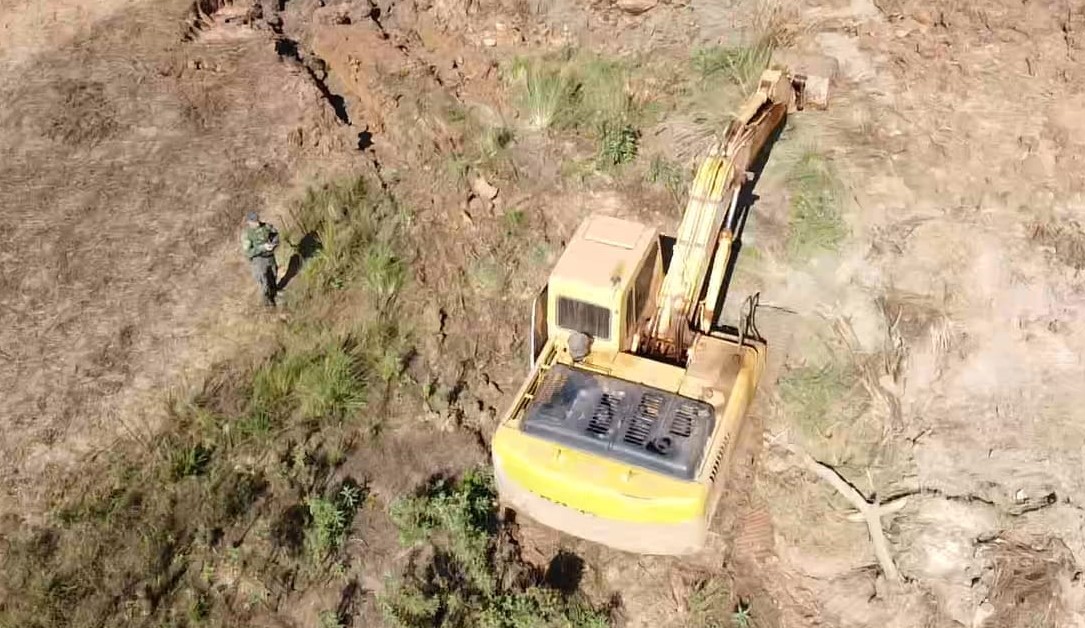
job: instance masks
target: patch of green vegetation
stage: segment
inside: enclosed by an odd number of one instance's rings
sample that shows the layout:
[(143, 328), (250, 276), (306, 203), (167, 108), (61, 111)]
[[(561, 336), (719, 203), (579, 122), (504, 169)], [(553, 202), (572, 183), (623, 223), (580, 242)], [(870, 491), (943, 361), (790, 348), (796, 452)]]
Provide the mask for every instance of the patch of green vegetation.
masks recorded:
[(487, 295), (494, 295), (500, 293), (507, 285), (509, 278), (508, 268), (494, 254), (475, 259), (470, 265), (468, 275), (474, 288)]
[(195, 592), (188, 609), (188, 618), (190, 623), (197, 625), (203, 624), (207, 620), (210, 615), (210, 603), (207, 594), (203, 592)]
[(364, 283), (375, 295), (383, 301), (387, 301), (397, 295), (406, 282), (407, 277), (406, 266), (394, 250), (389, 240), (381, 240), (371, 244), (367, 249), (362, 259), (362, 275)]
[(189, 445), (178, 445), (167, 441), (163, 445), (169, 459), (170, 475), (175, 481), (187, 477), (200, 475), (205, 472), (211, 460), (213, 448), (202, 443), (197, 443)]
[(350, 285), (360, 273), (364, 276), (368, 285), (383, 298), (400, 289), (406, 277), (405, 264), (397, 255), (395, 245), (410, 217), (390, 197), (383, 194), (371, 194), (364, 177), (331, 184), (308, 190), (303, 200), (292, 209), (288, 238), (294, 245), (303, 262), (301, 268), (302, 293), (306, 299), (333, 289), (338, 290)]
[(306, 420), (344, 420), (362, 407), (365, 403), (368, 384), (362, 355), (353, 352), (348, 344), (335, 342), (319, 348), (298, 374), (294, 389), (300, 416)]
[(514, 65), (515, 78), (522, 84), (521, 106), (526, 114), (528, 125), (537, 130), (544, 130), (549, 128), (563, 116), (567, 114), (576, 91), (576, 84), (569, 66), (539, 62), (527, 62)]
[(516, 209), (512, 209), (505, 212), (504, 217), (506, 235), (513, 236), (518, 235), (525, 226), (527, 217), (523, 210)]
[(386, 620), (392, 627), (411, 628), (477, 626), (491, 628), (540, 628), (545, 627), (582, 628), (602, 628), (609, 625), (607, 618), (576, 596), (567, 596), (532, 581), (528, 570), (516, 561), (500, 558), (502, 533), (496, 514), (496, 497), (492, 478), (487, 472), (471, 471), (458, 483), (438, 481), (419, 494), (393, 502), (390, 514), (399, 532), (401, 543), (407, 546), (432, 545), (433, 555), (429, 565), (414, 565), (388, 586), (380, 599)]
[(568, 180), (573, 180), (581, 184), (587, 181), (594, 173), (597, 163), (592, 159), (585, 159), (581, 160), (573, 159), (569, 159), (562, 161), (559, 167), (559, 171), (562, 178)]
[(788, 176), (788, 182), (791, 195), (791, 209), (789, 219), (788, 253), (794, 260), (806, 260), (820, 252), (835, 251), (848, 235), (849, 231), (841, 215), (840, 202), (841, 194), (839, 181), (831, 164), (816, 152), (808, 151), (797, 159)]
[(306, 531), (305, 546), (308, 553), (316, 562), (325, 561), (333, 552), (341, 547), (357, 510), (364, 498), (363, 488), (353, 484), (343, 484), (336, 493), (329, 497), (322, 496), (308, 497), (306, 503), (310, 518), (310, 523)]
[(614, 167), (633, 161), (637, 154), (641, 127), (646, 124), (651, 113), (646, 104), (637, 102), (630, 89), (631, 72), (629, 63), (588, 53), (566, 51), (560, 54), (530, 59), (518, 59), (512, 65), (509, 73), (521, 96), (521, 106), (534, 129), (559, 129), (590, 134), (597, 144), (597, 166)]
[(690, 593), (687, 604), (688, 614), (688, 624), (690, 628), (721, 628), (726, 625), (730, 618), (731, 604), (730, 592), (725, 582), (719, 578), (715, 578), (698, 583)]
[(694, 68), (703, 82), (707, 83), (722, 77), (740, 88), (744, 96), (753, 93), (756, 89), (761, 75), (769, 66), (773, 51), (771, 44), (761, 42), (746, 46), (728, 47), (718, 46), (698, 49), (694, 52), (692, 60)]
[(822, 437), (832, 425), (852, 420), (850, 404), (851, 391), (857, 382), (857, 376), (852, 367), (833, 362), (823, 366), (805, 366), (787, 372), (778, 382), (778, 390), (788, 419), (798, 426), (802, 433), (809, 438)]
[[(270, 585), (287, 572), (299, 588), (326, 576), (311, 567), (313, 560), (331, 562), (341, 553), (363, 494), (352, 484), (329, 493), (326, 488), (335, 466), (343, 462), (343, 443), (359, 434), (356, 421), (370, 403), (381, 402), (400, 377), (411, 337), (390, 304), (402, 284), (396, 277), (404, 263), (389, 257), (404, 232), (405, 217), (392, 200), (370, 191), (360, 179), (312, 189), (296, 207), (288, 230), (299, 253), (309, 253), (298, 280), (304, 283), (305, 297), (290, 304), (298, 322), (282, 326), (275, 345), (217, 366), (198, 391), (172, 400), (170, 421), (153, 442), (132, 442), (103, 457), (74, 478), (52, 517), (39, 527), (8, 538), (0, 570), (0, 591), (19, 592), (0, 603), (0, 626), (82, 628), (129, 625), (170, 627), (248, 625), (246, 604), (236, 604), (211, 585), (216, 565), (226, 560), (259, 587), (250, 594), (256, 604), (265, 604), (273, 589)], [(365, 305), (362, 317), (337, 316), (334, 326), (326, 323), (330, 304), (348, 296)], [(250, 543), (253, 526), (271, 529), (270, 544)], [(299, 506), (298, 494), (311, 497)]]
[(345, 628), (346, 624), (342, 619), (338, 612), (333, 610), (325, 610), (320, 612), (318, 619), (318, 628)]
[(516, 131), (486, 110), (478, 108), (468, 108), (457, 102), (452, 102), (439, 113), (430, 115), (444, 116), (437, 125), (444, 130), (437, 132), (454, 147), (443, 155), (445, 175), (456, 185), (465, 185), (470, 179), (474, 170), (488, 179), (517, 179), (518, 172), (511, 150), (516, 142)]
[(732, 622), (735, 628), (751, 628), (753, 625), (753, 616), (750, 607), (744, 602), (740, 602), (735, 610), (732, 614)]
[(673, 200), (677, 210), (682, 211), (684, 207), (683, 199), (691, 179), (688, 169), (684, 169), (674, 162), (669, 160), (662, 156), (656, 155), (651, 159), (645, 178), (649, 184), (663, 186), (667, 191)]
[(598, 162), (605, 167), (619, 166), (630, 162), (637, 156), (639, 139), (640, 135), (638, 130), (628, 123), (605, 121), (600, 124), (599, 133), (599, 147)]
[(467, 156), (460, 152), (449, 153), (445, 161), (445, 168), (450, 179), (457, 184), (461, 184), (467, 181), (471, 166), (471, 161)]
[(389, 321), (376, 321), (340, 335), (303, 327), (285, 335), (278, 351), (257, 366), (252, 373), (249, 400), (232, 424), (237, 435), (259, 437), (295, 424), (332, 425), (347, 422), (356, 417), (365, 406), (371, 387), (375, 381), (390, 382), (399, 377), (404, 357), (409, 349), (409, 336), (401, 327)]

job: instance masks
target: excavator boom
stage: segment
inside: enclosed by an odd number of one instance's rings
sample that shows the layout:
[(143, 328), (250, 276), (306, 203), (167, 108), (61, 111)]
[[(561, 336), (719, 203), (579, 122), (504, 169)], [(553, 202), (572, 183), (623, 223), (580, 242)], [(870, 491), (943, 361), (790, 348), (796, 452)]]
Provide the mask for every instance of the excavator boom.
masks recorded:
[(678, 228), (670, 265), (661, 285), (654, 312), (635, 344), (637, 353), (684, 363), (693, 330), (707, 332), (715, 320), (717, 303), (727, 265), (730, 261), (732, 240), (738, 217), (736, 213), (739, 194), (749, 175), (748, 168), (764, 147), (769, 138), (783, 123), (790, 107), (804, 104), (805, 77), (792, 77), (781, 71), (769, 70), (762, 75), (757, 91), (745, 102), (728, 128), (723, 140), (713, 147), (698, 169), (681, 223)]

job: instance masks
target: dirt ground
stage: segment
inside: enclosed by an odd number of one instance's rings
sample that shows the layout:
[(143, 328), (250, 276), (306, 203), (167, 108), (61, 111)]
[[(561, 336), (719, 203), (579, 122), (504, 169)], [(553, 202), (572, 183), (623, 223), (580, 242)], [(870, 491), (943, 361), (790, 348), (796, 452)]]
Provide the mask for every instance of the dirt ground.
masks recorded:
[[(448, 392), (444, 407), (409, 405), (394, 412), (419, 417), (380, 452), (359, 452), (345, 466), (385, 498), (408, 492), (436, 470), (455, 472), (484, 458), (485, 442), (523, 375), (529, 305), (566, 238), (589, 211), (613, 213), (672, 229), (679, 213), (668, 190), (644, 178), (653, 154), (680, 163), (697, 153), (681, 103), (642, 132), (640, 156), (623, 172), (569, 175), (594, 154), (582, 138), (529, 130), (506, 75), (516, 55), (556, 54), (570, 46), (645, 65), (688, 64), (692, 50), (737, 42), (768, 20), (779, 38), (774, 61), (833, 78), (830, 108), (793, 115), (759, 183), (729, 306), (754, 290), (785, 319), (793, 337), (779, 384), (765, 385), (709, 553), (687, 561), (628, 556), (525, 525), (516, 538), (526, 561), (545, 567), (558, 556), (578, 556), (578, 583), (594, 600), (618, 600), (615, 623), (627, 626), (731, 625), (744, 607), (757, 627), (853, 626), (1006, 628), (1085, 625), (1085, 388), (1085, 229), (1081, 225), (1085, 194), (1085, 4), (1059, 0), (769, 2), (749, 0), (542, 0), (278, 0), (256, 4), (215, 0), (0, 0), (0, 201), (5, 222), (0, 241), (0, 532), (10, 536), (48, 520), (66, 483), (125, 441), (153, 441), (168, 425), (167, 399), (206, 377), (213, 365), (283, 333), (285, 321), (260, 309), (237, 243), (241, 217), (252, 208), (282, 225), (303, 189), (348, 174), (365, 173), (411, 209), (412, 318), (420, 336), (410, 376)], [(812, 151), (832, 166), (846, 232), (839, 245), (801, 260), (787, 253), (795, 164)], [(885, 577), (863, 523), (849, 516), (851, 506), (803, 463), (806, 453), (832, 468), (871, 502), (907, 501), (881, 520), (900, 582)], [(801, 374), (843, 363), (856, 370), (820, 416), (801, 420), (794, 393)], [(402, 555), (384, 524), (362, 521), (376, 535), (355, 551), (375, 556), (362, 586), (369, 598)], [(266, 625), (314, 626), (315, 608), (338, 592), (298, 591), (296, 608), (275, 613)], [(459, 168), (479, 143), (477, 126), (517, 130), (511, 149)], [(638, 85), (648, 100), (671, 103), (667, 72), (654, 71)], [(354, 626), (377, 620), (368, 597)], [(705, 618), (709, 602), (727, 607), (723, 617)], [(716, 603), (706, 582), (724, 582)]]

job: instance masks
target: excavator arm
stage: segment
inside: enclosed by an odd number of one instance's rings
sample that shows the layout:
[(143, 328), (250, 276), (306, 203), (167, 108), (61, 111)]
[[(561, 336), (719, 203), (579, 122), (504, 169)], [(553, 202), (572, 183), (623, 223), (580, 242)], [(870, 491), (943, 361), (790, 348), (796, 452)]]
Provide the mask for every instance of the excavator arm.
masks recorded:
[(718, 316), (716, 309), (727, 268), (731, 261), (734, 232), (738, 225), (737, 206), (740, 192), (750, 175), (748, 170), (771, 136), (783, 123), (790, 108), (801, 109), (809, 101), (823, 105), (827, 86), (819, 82), (808, 90), (806, 77), (768, 69), (763, 73), (756, 91), (744, 102), (721, 141), (712, 148), (697, 171), (682, 220), (678, 228), (670, 264), (661, 284), (656, 301), (656, 309), (634, 341), (634, 351), (640, 354), (684, 363), (689, 344), (696, 332), (707, 333)]

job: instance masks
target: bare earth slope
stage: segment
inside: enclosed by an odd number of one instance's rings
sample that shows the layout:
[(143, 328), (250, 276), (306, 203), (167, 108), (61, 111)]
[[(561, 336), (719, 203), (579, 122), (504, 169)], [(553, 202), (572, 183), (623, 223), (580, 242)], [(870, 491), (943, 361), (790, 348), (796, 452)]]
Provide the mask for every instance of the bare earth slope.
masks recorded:
[[(33, 483), (49, 465), (106, 445), (121, 434), (149, 435), (161, 413), (163, 394), (187, 367), (196, 367), (229, 350), (234, 332), (218, 330), (212, 339), (196, 333), (209, 322), (239, 324), (258, 313), (249, 308), (251, 286), (234, 246), (239, 219), (250, 208), (276, 213), (280, 194), (315, 147), (287, 143), (287, 135), (301, 128), (318, 130), (307, 141), (319, 143), (321, 130), (340, 125), (301, 66), (280, 60), (266, 35), (249, 30), (223, 40), (182, 44), (192, 22), (190, 2), (89, 4), (44, 19), (40, 5), (9, 7), (7, 29), (21, 35), (4, 41), (10, 46), (0, 70), (0, 150), (5, 156), (0, 169), (0, 201), (6, 226), (0, 245), (0, 348), (0, 442), (5, 494), (21, 493), (6, 509), (33, 498)], [(340, 139), (330, 132), (323, 151)]]

